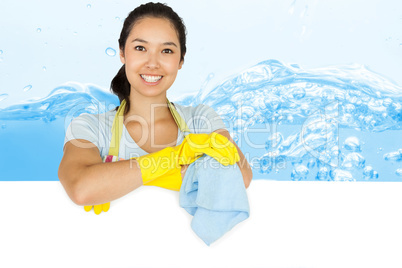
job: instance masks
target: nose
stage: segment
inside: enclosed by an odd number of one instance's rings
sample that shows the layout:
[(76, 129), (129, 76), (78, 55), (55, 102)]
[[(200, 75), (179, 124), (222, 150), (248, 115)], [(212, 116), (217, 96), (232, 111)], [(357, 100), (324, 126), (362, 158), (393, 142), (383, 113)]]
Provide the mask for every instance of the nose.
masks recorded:
[(149, 51), (147, 57), (146, 67), (150, 69), (155, 69), (160, 67), (159, 58), (159, 54), (156, 52)]

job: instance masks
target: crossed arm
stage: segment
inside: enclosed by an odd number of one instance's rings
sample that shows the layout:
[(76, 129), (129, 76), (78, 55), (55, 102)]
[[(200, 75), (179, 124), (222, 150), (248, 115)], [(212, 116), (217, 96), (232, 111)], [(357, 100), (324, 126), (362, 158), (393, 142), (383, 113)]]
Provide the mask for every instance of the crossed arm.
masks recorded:
[[(143, 182), (140, 168), (136, 160), (133, 159), (107, 163), (103, 163), (98, 148), (93, 144), (84, 140), (74, 140), (69, 142), (65, 145), (63, 157), (59, 167), (59, 179), (72, 201), (79, 205), (89, 205), (106, 203), (121, 197), (141, 186)], [(241, 160), (237, 163), (240, 168), (246, 188), (248, 187), (252, 178), (252, 172), (248, 163), (243, 154), (231, 137), (228, 131), (223, 128), (214, 132), (216, 132), (228, 138), (236, 147)], [(83, 145), (85, 146), (77, 146), (77, 143)], [(184, 177), (185, 169), (182, 174)]]

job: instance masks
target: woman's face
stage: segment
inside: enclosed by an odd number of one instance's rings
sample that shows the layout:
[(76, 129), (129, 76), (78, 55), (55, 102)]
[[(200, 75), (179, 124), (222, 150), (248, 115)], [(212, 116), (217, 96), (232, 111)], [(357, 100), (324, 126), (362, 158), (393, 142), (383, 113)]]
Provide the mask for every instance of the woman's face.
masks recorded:
[(120, 51), (120, 58), (125, 67), (127, 78), (131, 86), (131, 94), (139, 94), (150, 97), (157, 96), (166, 92), (174, 82), (178, 71), (182, 66), (180, 46), (179, 40), (176, 32), (171, 23), (167, 19), (150, 17), (139, 20), (132, 29), (127, 39), (124, 51)]

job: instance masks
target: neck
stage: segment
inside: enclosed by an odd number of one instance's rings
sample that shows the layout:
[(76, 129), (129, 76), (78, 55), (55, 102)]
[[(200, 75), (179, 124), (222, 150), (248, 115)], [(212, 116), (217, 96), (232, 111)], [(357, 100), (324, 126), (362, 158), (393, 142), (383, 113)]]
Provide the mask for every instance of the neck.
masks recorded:
[(162, 94), (158, 96), (152, 97), (146, 97), (142, 95), (138, 94), (130, 94), (130, 109), (124, 117), (127, 122), (134, 120), (135, 121), (145, 121), (149, 124), (157, 122), (155, 121), (163, 120), (171, 116), (171, 114), (167, 105), (166, 94)]

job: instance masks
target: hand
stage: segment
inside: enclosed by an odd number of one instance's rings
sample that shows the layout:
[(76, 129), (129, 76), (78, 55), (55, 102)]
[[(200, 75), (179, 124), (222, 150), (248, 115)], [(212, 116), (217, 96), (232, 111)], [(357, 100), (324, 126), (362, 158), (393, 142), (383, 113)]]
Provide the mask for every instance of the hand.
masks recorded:
[(94, 208), (94, 212), (97, 216), (98, 215), (103, 211), (103, 212), (107, 212), (109, 210), (110, 206), (110, 202), (102, 204), (91, 206), (93, 205), (84, 206), (85, 211), (88, 212), (92, 209), (93, 206)]
[(178, 156), (180, 166), (181, 165), (186, 164), (190, 164), (204, 154), (206, 154), (214, 158), (224, 166), (232, 165), (239, 161), (240, 159), (236, 146), (232, 143), (224, 136), (217, 133), (213, 132), (209, 134), (191, 134), (187, 135), (182, 143), (178, 146), (174, 147)]
[(220, 134), (214, 132), (209, 134), (191, 134), (187, 135), (181, 144), (174, 147), (167, 147), (159, 151), (135, 158), (140, 168), (144, 185), (151, 185), (173, 190), (179, 191), (181, 186), (183, 176), (181, 166), (191, 164), (204, 154), (204, 153), (212, 157), (225, 166), (234, 164), (239, 161), (240, 157), (234, 144), (230, 142), (227, 138)]

